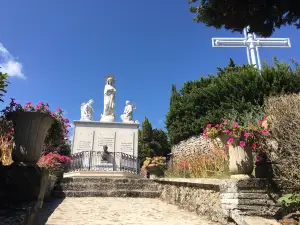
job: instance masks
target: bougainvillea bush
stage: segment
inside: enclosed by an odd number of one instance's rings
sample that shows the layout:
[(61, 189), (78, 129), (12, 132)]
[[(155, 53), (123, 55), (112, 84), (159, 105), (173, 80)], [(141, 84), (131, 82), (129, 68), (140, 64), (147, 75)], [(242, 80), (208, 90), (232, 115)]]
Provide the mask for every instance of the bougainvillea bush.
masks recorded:
[(41, 157), (38, 163), (39, 166), (47, 169), (51, 172), (57, 166), (57, 162), (58, 163), (65, 165), (71, 162), (71, 158), (67, 156), (61, 155), (57, 153), (53, 153), (51, 152)]
[(229, 120), (225, 120), (219, 124), (211, 125), (213, 124), (207, 124), (202, 135), (206, 138), (214, 138), (223, 136), (226, 140), (225, 148), (227, 149), (229, 145), (239, 146), (244, 147), (249, 147), (253, 149), (257, 148), (259, 144), (256, 139), (258, 133), (264, 135), (269, 135), (270, 133), (268, 129), (268, 117), (265, 116), (262, 120), (256, 122), (256, 124), (250, 123), (246, 125), (240, 125), (236, 122)]
[[(10, 134), (13, 138), (13, 132), (12, 123), (6, 120), (10, 113), (15, 112), (38, 112), (47, 114), (51, 116), (55, 119), (55, 123), (51, 127), (46, 137), (45, 142), (45, 148), (42, 154), (47, 154), (47, 153), (56, 151), (66, 144), (67, 137), (68, 133), (68, 128), (70, 127), (69, 120), (63, 117), (63, 110), (59, 108), (55, 111), (51, 111), (48, 103), (40, 102), (35, 106), (30, 102), (28, 102), (23, 106), (15, 102), (15, 99), (11, 98), (10, 104), (3, 111), (2, 109), (2, 114), (1, 118), (4, 124), (5, 121), (6, 127), (6, 132)], [(67, 153), (69, 152), (65, 151), (67, 155)]]

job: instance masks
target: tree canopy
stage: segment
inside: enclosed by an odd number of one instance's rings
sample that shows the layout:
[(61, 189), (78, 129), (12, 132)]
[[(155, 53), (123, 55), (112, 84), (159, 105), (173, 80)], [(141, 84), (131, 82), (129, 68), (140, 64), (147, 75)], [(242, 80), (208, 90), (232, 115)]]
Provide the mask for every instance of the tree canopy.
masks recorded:
[(8, 85), (8, 80), (7, 82), (8, 75), (0, 72), (0, 102), (3, 102), (3, 99), (2, 99), (4, 95), (6, 92), (6, 88)]
[(232, 119), (241, 124), (241, 125), (251, 123), (258, 120), (263, 114), (262, 107), (266, 96), (277, 95), (283, 93), (300, 93), (300, 67), (295, 63), (295, 68), (283, 62), (278, 62), (275, 58), (273, 66), (264, 65), (261, 71), (249, 65), (235, 65), (231, 59), (228, 66), (224, 68), (219, 68), (216, 76), (209, 75), (198, 80), (190, 81), (185, 83), (179, 92), (173, 84), (172, 88), (169, 111), (166, 116), (166, 127), (168, 131), (170, 142), (173, 145), (194, 135), (200, 134), (203, 127), (209, 123), (216, 124), (221, 122), (225, 119)]
[(166, 156), (171, 150), (168, 138), (166, 132), (161, 129), (152, 129), (152, 125), (146, 116), (142, 124), (142, 128), (139, 132), (139, 158), (142, 163), (146, 157), (161, 156)]
[(203, 23), (208, 26), (219, 29), (223, 27), (228, 30), (242, 32), (244, 27), (250, 26), (250, 32), (254, 32), (261, 36), (267, 37), (271, 36), (275, 29), (287, 25), (294, 25), (298, 28), (300, 28), (300, 0), (255, 0), (257, 1), (249, 0), (189, 0), (189, 4), (199, 4), (190, 7), (190, 11), (197, 14), (194, 18), (195, 21)]

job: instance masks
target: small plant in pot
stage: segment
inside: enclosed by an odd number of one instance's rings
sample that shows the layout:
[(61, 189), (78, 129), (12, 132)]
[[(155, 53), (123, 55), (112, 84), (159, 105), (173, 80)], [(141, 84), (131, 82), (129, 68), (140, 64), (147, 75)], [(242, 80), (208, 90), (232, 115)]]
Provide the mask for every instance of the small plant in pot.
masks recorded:
[(143, 168), (145, 168), (150, 176), (150, 178), (163, 177), (164, 175), (165, 170), (166, 172), (167, 166), (166, 161), (166, 157), (156, 156), (158, 157), (149, 158), (147, 157), (143, 164)]
[(63, 177), (64, 172), (67, 165), (71, 162), (71, 158), (67, 156), (61, 155), (55, 152), (55, 153), (50, 152), (50, 153), (41, 157), (38, 163), (39, 166), (42, 167), (46, 168), (49, 172), (51, 174), (57, 177), (57, 182), (59, 182)]

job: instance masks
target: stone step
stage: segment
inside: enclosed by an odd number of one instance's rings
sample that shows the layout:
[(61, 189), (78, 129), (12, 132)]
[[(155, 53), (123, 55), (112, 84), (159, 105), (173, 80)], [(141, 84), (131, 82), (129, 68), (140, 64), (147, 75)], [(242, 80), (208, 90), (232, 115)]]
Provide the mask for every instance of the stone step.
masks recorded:
[(92, 177), (94, 178), (86, 177), (69, 177), (67, 178), (63, 178), (63, 179), (61, 183), (72, 183), (76, 182), (87, 183), (128, 183), (133, 184), (140, 183), (147, 184), (156, 183), (152, 180), (150, 179), (146, 179), (128, 178), (116, 178), (98, 177)]
[(157, 191), (153, 191), (133, 190), (122, 190), (108, 191), (99, 190), (95, 191), (55, 191), (53, 192), (53, 196), (58, 198), (71, 197), (128, 197), (147, 198), (159, 198), (161, 194), (161, 192)]
[(140, 190), (138, 189), (146, 190), (157, 191), (159, 188), (157, 184), (153, 183), (103, 183), (99, 182), (99, 183), (79, 182), (71, 182), (69, 183), (63, 183), (59, 185), (56, 185), (55, 190), (73, 190), (80, 191), (84, 190), (88, 191), (97, 190)]

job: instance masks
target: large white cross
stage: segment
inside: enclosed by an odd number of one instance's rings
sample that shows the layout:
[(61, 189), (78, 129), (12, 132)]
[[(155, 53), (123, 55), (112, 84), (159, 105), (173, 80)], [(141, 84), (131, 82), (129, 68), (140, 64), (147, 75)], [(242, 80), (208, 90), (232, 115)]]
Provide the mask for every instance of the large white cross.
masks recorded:
[(287, 48), (291, 47), (290, 39), (288, 38), (256, 38), (256, 37), (255, 33), (249, 33), (249, 27), (248, 27), (244, 29), (244, 38), (212, 38), (212, 45), (213, 47), (224, 48), (241, 48), (245, 47), (246, 49), (248, 61), (249, 64), (259, 68), (259, 71), (261, 68), (261, 64), (258, 47), (267, 48)]

